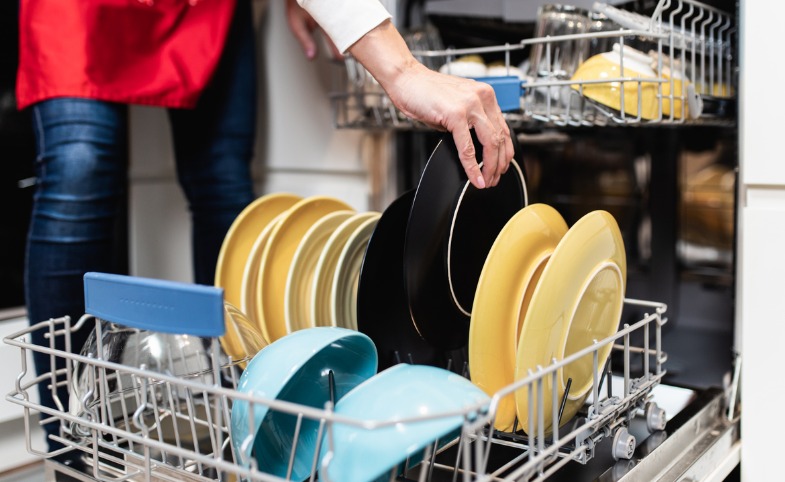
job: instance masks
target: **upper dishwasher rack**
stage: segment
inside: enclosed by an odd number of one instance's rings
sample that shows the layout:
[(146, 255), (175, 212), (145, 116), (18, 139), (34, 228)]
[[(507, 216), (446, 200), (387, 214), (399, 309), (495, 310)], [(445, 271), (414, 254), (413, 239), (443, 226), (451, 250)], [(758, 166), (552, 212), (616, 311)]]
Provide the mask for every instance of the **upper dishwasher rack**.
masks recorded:
[[(734, 55), (736, 33), (735, 16), (710, 6), (693, 0), (660, 0), (650, 17), (597, 2), (591, 9), (616, 23), (617, 29), (612, 30), (524, 39), (517, 43), (465, 49), (424, 49), (422, 41), (406, 39), (414, 55), (429, 68), (436, 69), (461, 57), (471, 55), (503, 55), (507, 75), (519, 72), (510, 62), (511, 53), (522, 54), (538, 47), (546, 58), (563, 42), (598, 42), (615, 43), (613, 52), (618, 60), (618, 70), (601, 78), (565, 77), (540, 73), (536, 78), (524, 71), (518, 87), (515, 108), (504, 110), (508, 121), (515, 127), (531, 123), (542, 123), (557, 126), (588, 126), (725, 122), (732, 118), (736, 92), (737, 62)], [(335, 125), (340, 128), (364, 128), (421, 129), (425, 126), (409, 118), (396, 108), (372, 76), (350, 56), (345, 60), (346, 72), (331, 95)], [(505, 82), (500, 90), (498, 78), (485, 80), (493, 86), (500, 101), (510, 105), (509, 77), (501, 77)], [(642, 75), (631, 67), (641, 62), (641, 55), (636, 49), (647, 55), (653, 74)], [(602, 102), (609, 96), (613, 96), (613, 102)]]

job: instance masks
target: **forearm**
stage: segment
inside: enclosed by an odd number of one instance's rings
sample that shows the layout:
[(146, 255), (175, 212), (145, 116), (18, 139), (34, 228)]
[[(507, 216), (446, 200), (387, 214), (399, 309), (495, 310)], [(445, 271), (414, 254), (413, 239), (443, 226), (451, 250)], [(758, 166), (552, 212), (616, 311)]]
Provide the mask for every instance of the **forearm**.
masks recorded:
[(388, 92), (400, 80), (401, 76), (414, 69), (421, 66), (410, 52), (403, 38), (391, 22), (388, 19), (370, 31), (347, 49), (371, 74)]

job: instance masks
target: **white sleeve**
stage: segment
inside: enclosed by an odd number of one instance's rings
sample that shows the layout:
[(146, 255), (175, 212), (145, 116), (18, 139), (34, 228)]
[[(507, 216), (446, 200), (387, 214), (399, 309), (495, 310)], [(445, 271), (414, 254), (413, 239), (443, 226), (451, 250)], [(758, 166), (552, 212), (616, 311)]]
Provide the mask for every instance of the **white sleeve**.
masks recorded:
[(364, 35), (387, 19), (392, 18), (390, 14), (378, 0), (297, 0), (300, 5), (307, 11), (327, 34), (341, 52), (345, 51)]

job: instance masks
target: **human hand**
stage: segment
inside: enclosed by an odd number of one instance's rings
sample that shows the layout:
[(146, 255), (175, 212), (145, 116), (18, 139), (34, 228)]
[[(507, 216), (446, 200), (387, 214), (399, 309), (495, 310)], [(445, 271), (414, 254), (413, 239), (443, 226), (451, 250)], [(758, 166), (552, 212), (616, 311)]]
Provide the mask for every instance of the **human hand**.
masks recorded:
[[(293, 34), (300, 44), (307, 58), (311, 60), (315, 58), (318, 51), (314, 32), (320, 28), (311, 15), (298, 4), (297, 0), (286, 0), (286, 16), (289, 27)], [(325, 35), (324, 37), (327, 41), (333, 58), (339, 60), (343, 59), (343, 55), (334, 44), (329, 37)]]
[[(462, 165), (471, 183), (479, 189), (497, 185), (500, 177), (507, 170), (514, 153), (510, 131), (498, 105), (493, 89), (487, 84), (468, 79), (443, 74), (430, 70), (415, 60), (400, 35), (390, 21), (386, 21), (369, 32), (348, 50), (373, 75), (385, 90), (395, 106), (408, 116), (435, 128), (448, 130), (452, 133)], [(476, 154), (470, 132), (473, 127), (483, 148), (481, 169), (477, 162)]]
[[(434, 128), (451, 132), (457, 148), (462, 165), (470, 181), (478, 188), (497, 186), (501, 175), (506, 172), (514, 153), (510, 131), (500, 109), (493, 90), (488, 84), (459, 77), (441, 74), (431, 70), (418, 63), (403, 72), (400, 79), (386, 90), (394, 104), (406, 115)], [(477, 155), (470, 131), (473, 127), (482, 146), (482, 170), (477, 162)]]

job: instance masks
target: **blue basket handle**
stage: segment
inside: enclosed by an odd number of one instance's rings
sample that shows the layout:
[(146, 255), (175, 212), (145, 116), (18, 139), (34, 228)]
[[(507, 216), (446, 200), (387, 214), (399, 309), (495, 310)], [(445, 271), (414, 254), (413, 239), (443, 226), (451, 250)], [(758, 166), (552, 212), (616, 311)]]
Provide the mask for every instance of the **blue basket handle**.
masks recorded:
[(520, 110), (521, 106), (521, 98), (524, 92), (523, 86), (524, 82), (516, 76), (495, 76), (491, 77), (478, 77), (473, 79), (475, 80), (489, 84), (494, 90), (498, 102), (502, 111), (505, 112)]
[(88, 272), (84, 276), (85, 309), (87, 313), (104, 320), (135, 328), (175, 334), (184, 334), (208, 337), (219, 337), (225, 333), (223, 288), (104, 273)]

